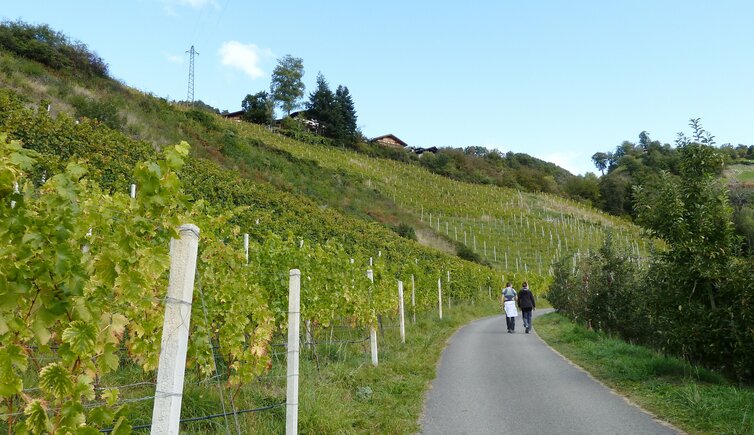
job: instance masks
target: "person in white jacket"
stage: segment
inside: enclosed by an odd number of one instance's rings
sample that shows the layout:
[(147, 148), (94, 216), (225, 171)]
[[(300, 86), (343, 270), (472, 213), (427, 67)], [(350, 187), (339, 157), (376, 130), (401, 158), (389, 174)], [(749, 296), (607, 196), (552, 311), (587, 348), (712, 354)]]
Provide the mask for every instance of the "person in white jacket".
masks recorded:
[(517, 294), (511, 283), (507, 281), (506, 286), (502, 291), (501, 296), (501, 304), (506, 314), (507, 333), (514, 333), (515, 329), (515, 320), (518, 314), (516, 303), (517, 299)]

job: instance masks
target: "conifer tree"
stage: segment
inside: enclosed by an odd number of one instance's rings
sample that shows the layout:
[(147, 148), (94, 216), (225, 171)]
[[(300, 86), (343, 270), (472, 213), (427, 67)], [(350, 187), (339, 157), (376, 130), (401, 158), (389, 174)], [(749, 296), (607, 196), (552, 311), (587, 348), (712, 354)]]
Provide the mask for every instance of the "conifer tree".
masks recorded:
[(337, 131), (337, 114), (335, 96), (331, 90), (324, 76), (319, 72), (317, 78), (317, 82), (315, 90), (309, 96), (309, 100), (306, 105), (307, 109), (307, 116), (312, 120), (318, 122), (317, 133), (330, 137), (335, 137), (334, 133)]
[(347, 87), (340, 85), (337, 89), (335, 95), (335, 101), (339, 114), (340, 120), (342, 121), (341, 132), (343, 138), (351, 139), (355, 137), (357, 129), (357, 116), (352, 98)]

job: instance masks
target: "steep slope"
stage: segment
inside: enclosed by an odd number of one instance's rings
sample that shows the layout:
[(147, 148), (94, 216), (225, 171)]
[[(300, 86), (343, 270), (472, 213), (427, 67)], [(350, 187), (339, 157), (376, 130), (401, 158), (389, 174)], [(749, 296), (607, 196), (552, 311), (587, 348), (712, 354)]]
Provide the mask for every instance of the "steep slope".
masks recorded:
[[(394, 226), (403, 223), (414, 227), (423, 243), (452, 253), (457, 245), (468, 247), (472, 257), (492, 265), (500, 271), (501, 279), (532, 280), (541, 287), (547, 280), (552, 262), (565, 253), (584, 253), (601, 245), (605, 230), (618, 232), (617, 240), (634, 253), (645, 251), (644, 242), (638, 242), (639, 230), (634, 226), (574, 202), (550, 195), (536, 194), (492, 186), (458, 182), (429, 172), (419, 167), (390, 160), (373, 158), (343, 149), (302, 143), (275, 133), (262, 126), (228, 121), (214, 114), (173, 104), (101, 78), (83, 80), (35, 70), (31, 61), (4, 54), (0, 58), (0, 82), (20, 92), (28, 107), (42, 100), (53, 102), (50, 113), (80, 113), (73, 104), (84, 97), (89, 103), (88, 107), (102, 110), (110, 104), (115, 105), (124, 131), (158, 148), (171, 141), (186, 139), (192, 144), (194, 156), (212, 160), (244, 177), (292, 194), (307, 197), (322, 208), (332, 208), (350, 216)], [(24, 74), (30, 70), (38, 71), (33, 74)]]
[(357, 153), (320, 145), (302, 144), (252, 124), (244, 124), (238, 128), (242, 133), (285, 151), (298, 158), (316, 161), (320, 166), (333, 170), (345, 171), (361, 178), (366, 185), (389, 197), (424, 230), (433, 231), (437, 237), (464, 245), (502, 272), (506, 279), (545, 281), (550, 274), (550, 266), (558, 257), (572, 253), (581, 254), (601, 246), (606, 232), (613, 232), (617, 243), (635, 254), (646, 252), (646, 242), (640, 240), (640, 229), (634, 225), (581, 204), (551, 195), (529, 193), (500, 187), (459, 182), (429, 172), (423, 169), (391, 160), (370, 158)]

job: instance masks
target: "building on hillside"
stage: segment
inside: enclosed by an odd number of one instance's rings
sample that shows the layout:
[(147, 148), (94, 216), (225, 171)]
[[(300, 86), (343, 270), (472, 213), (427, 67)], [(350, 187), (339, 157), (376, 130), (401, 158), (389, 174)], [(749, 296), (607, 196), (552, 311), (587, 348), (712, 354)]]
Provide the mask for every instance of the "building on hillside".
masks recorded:
[(420, 157), (425, 153), (429, 153), (436, 154), (438, 150), (437, 147), (432, 146), (434, 147), (422, 148), (413, 148), (412, 151)]
[[(299, 122), (310, 131), (314, 133), (318, 133), (320, 129), (320, 123), (310, 118), (306, 110), (291, 112), (287, 117), (297, 120)], [(285, 117), (275, 121), (276, 126), (280, 126), (282, 122)]]
[(244, 110), (239, 110), (241, 111), (231, 112), (227, 113), (223, 115), (224, 118), (240, 122), (243, 118)]
[(374, 143), (393, 148), (404, 149), (408, 147), (408, 144), (403, 141), (396, 136), (392, 134), (385, 135), (379, 136), (371, 139), (371, 142)]

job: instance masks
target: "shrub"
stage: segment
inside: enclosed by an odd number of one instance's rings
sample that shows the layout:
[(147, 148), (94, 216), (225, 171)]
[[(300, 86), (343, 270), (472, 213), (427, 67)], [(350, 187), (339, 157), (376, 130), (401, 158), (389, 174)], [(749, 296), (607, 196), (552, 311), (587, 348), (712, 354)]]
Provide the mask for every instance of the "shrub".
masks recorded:
[(404, 238), (416, 241), (417, 239), (416, 233), (413, 227), (405, 223), (401, 223), (401, 224), (392, 228), (397, 234)]

